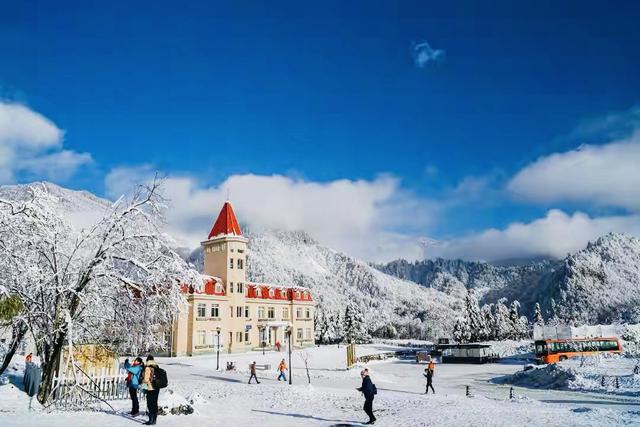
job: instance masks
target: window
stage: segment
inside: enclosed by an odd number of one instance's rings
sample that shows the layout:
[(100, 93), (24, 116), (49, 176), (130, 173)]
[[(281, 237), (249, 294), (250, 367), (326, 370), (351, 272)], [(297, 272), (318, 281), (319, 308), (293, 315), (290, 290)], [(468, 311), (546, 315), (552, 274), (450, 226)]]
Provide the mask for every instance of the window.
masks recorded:
[(279, 292), (281, 292), (281, 297), (286, 298), (286, 291), (287, 290), (283, 289)]
[(311, 312), (310, 308), (306, 308), (305, 311), (305, 317), (306, 319), (310, 319), (311, 317)]
[(296, 291), (295, 295), (296, 297), (296, 299), (300, 299), (300, 291)]
[(269, 290), (269, 297), (273, 298), (275, 295), (275, 290), (271, 288)]
[(302, 317), (302, 308), (297, 308), (296, 311), (296, 317), (297, 319), (301, 319)]
[(237, 283), (237, 293), (241, 293), (240, 294), (244, 292), (244, 287), (243, 283)]
[(298, 328), (297, 331), (297, 338), (298, 340), (302, 340), (303, 338), (303, 330), (302, 328)]
[(234, 268), (234, 262), (233, 258), (230, 258), (229, 261), (230, 261), (229, 264), (229, 268), (232, 269)]
[(230, 293), (234, 293), (234, 286), (233, 282), (230, 282), (229, 285)]
[(247, 330), (244, 334), (244, 338), (245, 342), (249, 342), (249, 333)]
[(240, 318), (243, 317), (243, 307), (239, 306), (237, 306), (236, 309), (236, 317)]
[(233, 316), (233, 306), (230, 306), (229, 308), (230, 314), (231, 319)]
[(238, 249), (237, 252), (240, 253), (244, 253), (244, 250), (242, 249)]
[(243, 269), (243, 259), (238, 259), (237, 262), (237, 268), (239, 269)]
[(264, 319), (265, 317), (265, 308), (261, 306), (262, 307), (258, 307), (258, 318), (260, 319)]
[(250, 311), (249, 306), (245, 306), (245, 316), (246, 318), (250, 318)]
[(206, 336), (205, 331), (197, 331), (196, 341), (197, 345), (202, 346), (206, 345)]
[(202, 303), (198, 303), (197, 306), (197, 317), (206, 317), (206, 304)]
[(236, 341), (238, 342), (242, 342), (243, 340), (243, 332), (237, 332), (236, 335)]
[(312, 329), (308, 328), (306, 329), (305, 330), (305, 338), (307, 339), (311, 339), (311, 330)]
[(220, 317), (219, 316), (219, 304), (212, 304), (211, 307), (211, 317), (216, 318)]
[(222, 287), (221, 283), (217, 282), (216, 281), (215, 288), (215, 293), (222, 293), (223, 291), (222, 292)]
[(288, 319), (289, 317), (289, 311), (286, 307), (282, 309), (282, 319)]
[(268, 318), (271, 319), (275, 319), (275, 311), (274, 307), (268, 307)]

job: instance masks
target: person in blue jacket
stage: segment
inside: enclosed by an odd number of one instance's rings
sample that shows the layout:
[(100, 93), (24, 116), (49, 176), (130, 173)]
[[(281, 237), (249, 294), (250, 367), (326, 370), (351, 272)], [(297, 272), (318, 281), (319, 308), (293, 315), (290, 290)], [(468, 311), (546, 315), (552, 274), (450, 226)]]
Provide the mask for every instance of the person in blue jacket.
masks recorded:
[(128, 372), (127, 382), (129, 390), (130, 397), (132, 402), (131, 416), (136, 417), (139, 413), (138, 389), (140, 385), (140, 374), (144, 368), (143, 364), (143, 360), (139, 357), (134, 360), (133, 365), (130, 364), (129, 359), (126, 359), (124, 363), (124, 367)]
[(360, 374), (362, 378), (362, 386), (356, 389), (362, 392), (365, 398), (364, 411), (369, 417), (369, 421), (364, 424), (370, 425), (375, 423), (376, 419), (373, 413), (373, 408), (372, 408), (374, 397), (377, 393), (376, 386), (372, 382), (369, 376), (368, 369), (364, 369)]

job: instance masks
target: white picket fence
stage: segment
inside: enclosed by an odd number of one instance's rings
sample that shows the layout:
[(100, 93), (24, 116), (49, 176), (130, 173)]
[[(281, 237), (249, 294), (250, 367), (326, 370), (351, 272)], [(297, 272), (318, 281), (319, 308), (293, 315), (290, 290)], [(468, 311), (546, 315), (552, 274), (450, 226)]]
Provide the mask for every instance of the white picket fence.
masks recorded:
[[(92, 370), (86, 373), (78, 372), (75, 377), (69, 373), (54, 377), (53, 382), (53, 391), (51, 397), (53, 404), (58, 407), (67, 408), (77, 406), (84, 406), (89, 403), (94, 403), (102, 401), (130, 399), (128, 387), (126, 382), (127, 374), (126, 370), (120, 369), (115, 373), (110, 370), (103, 368), (99, 370)], [(144, 393), (138, 391), (139, 399), (144, 399)]]

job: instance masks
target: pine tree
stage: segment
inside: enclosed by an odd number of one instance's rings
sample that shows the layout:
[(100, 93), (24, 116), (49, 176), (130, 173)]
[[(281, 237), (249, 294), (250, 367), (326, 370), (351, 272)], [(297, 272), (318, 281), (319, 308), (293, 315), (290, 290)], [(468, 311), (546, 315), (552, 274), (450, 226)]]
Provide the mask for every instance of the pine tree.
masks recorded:
[(494, 320), (495, 318), (493, 333), (494, 339), (501, 340), (508, 339), (512, 329), (510, 319), (510, 313), (509, 309), (505, 306), (506, 298), (502, 298), (496, 303), (495, 307)]
[(315, 328), (316, 336), (316, 341), (321, 344), (326, 344), (329, 338), (330, 330), (329, 318), (328, 319), (324, 309), (319, 306), (315, 313), (315, 320), (316, 330)]
[(466, 299), (466, 319), (469, 331), (469, 342), (478, 342), (487, 339), (488, 333), (485, 320), (480, 310), (477, 299), (470, 293), (468, 293)]
[(369, 342), (371, 338), (367, 330), (362, 311), (358, 305), (352, 302), (350, 302), (345, 310), (344, 321), (344, 331), (345, 341), (348, 343), (365, 343)]
[(456, 342), (461, 343), (465, 343), (469, 342), (470, 334), (469, 325), (465, 317), (460, 317), (456, 319), (453, 331), (453, 337)]
[(539, 303), (537, 301), (534, 308), (534, 324), (537, 326), (544, 326), (545, 322), (541, 312), (541, 308)]
[(484, 319), (487, 337), (486, 335), (486, 340), (492, 340), (496, 339), (495, 334), (495, 321), (493, 313), (493, 304), (484, 304), (481, 310)]

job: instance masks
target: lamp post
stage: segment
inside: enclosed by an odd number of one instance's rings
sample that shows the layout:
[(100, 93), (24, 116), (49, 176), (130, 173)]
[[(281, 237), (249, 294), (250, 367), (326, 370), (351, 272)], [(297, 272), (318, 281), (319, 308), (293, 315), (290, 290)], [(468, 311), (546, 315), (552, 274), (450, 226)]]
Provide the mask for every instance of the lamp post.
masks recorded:
[(216, 369), (218, 372), (219, 368), (219, 361), (220, 343), (220, 336), (221, 330), (220, 326), (218, 326), (216, 327), (217, 339), (217, 346), (216, 344), (217, 350), (217, 360)]
[(289, 383), (291, 386), (292, 382), (292, 365), (291, 360), (292, 338), (292, 332), (293, 328), (291, 323), (289, 323), (287, 327), (286, 331), (288, 338), (288, 343), (289, 365)]

